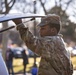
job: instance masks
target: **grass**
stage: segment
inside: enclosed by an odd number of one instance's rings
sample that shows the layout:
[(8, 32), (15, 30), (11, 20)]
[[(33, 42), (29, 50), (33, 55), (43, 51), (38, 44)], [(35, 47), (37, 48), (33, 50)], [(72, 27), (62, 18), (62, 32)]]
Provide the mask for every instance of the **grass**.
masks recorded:
[[(22, 59), (13, 59), (13, 62), (14, 72), (17, 73), (23, 72), (23, 63), (22, 65), (23, 61)], [(27, 64), (27, 66), (26, 71), (29, 72), (30, 72), (30, 71), (32, 67), (34, 62), (34, 58), (29, 58), (28, 61), (29, 59), (29, 64)], [(39, 57), (37, 58), (36, 59), (37, 66), (39, 66), (40, 58)]]
[[(14, 72), (17, 73), (23, 72), (23, 63), (22, 65), (23, 61), (22, 59), (15, 59), (13, 60)], [(32, 67), (34, 62), (34, 58), (29, 58), (29, 64), (27, 66), (26, 71), (29, 72), (30, 72), (30, 71)], [(76, 69), (76, 56), (72, 57), (71, 58), (73, 64), (73, 68)], [(39, 57), (37, 58), (36, 59), (37, 66), (39, 66), (40, 58)]]
[(73, 65), (73, 69), (75, 69), (76, 71), (76, 56), (75, 56), (71, 57), (71, 58)]

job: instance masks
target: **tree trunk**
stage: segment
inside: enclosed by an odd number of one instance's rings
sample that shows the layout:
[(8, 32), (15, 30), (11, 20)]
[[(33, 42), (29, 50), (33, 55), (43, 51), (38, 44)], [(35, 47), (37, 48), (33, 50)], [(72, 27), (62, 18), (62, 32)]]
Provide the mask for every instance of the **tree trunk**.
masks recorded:
[[(5, 56), (7, 48), (8, 40), (8, 31), (4, 31), (6, 32), (3, 32), (2, 41), (2, 52), (3, 58), (5, 61)], [(6, 22), (3, 23), (3, 28), (4, 28), (8, 27), (8, 23)]]

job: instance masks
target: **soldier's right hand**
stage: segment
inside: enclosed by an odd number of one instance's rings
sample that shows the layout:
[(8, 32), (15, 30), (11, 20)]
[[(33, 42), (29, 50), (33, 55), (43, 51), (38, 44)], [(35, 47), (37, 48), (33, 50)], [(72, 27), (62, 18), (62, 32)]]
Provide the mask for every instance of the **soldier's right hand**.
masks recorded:
[(23, 22), (22, 21), (21, 19), (20, 19), (13, 19), (12, 21), (17, 25)]
[(11, 20), (17, 25), (17, 28), (15, 29), (22, 31), (20, 30), (24, 31), (22, 30), (27, 30), (28, 28), (23, 25), (25, 24), (21, 24), (22, 22), (22, 20), (20, 19), (13, 19), (15, 20)]

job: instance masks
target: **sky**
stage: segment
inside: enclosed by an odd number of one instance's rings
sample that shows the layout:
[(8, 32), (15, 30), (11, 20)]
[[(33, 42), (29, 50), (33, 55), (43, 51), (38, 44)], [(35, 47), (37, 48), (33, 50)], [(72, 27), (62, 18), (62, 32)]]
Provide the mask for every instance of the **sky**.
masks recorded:
[[(72, 7), (73, 5), (71, 3), (71, 5), (67, 11), (66, 12), (70, 17), (69, 18), (71, 21), (76, 23), (76, 18), (70, 15), (73, 15), (73, 8)], [(45, 8), (48, 10), (55, 6), (55, 0), (47, 0), (47, 3), (45, 4)], [(40, 14), (45, 14), (42, 7), (40, 7), (40, 4), (38, 0), (36, 0), (37, 4), (36, 5), (37, 11), (38, 9), (37, 13)], [(14, 6), (13, 10), (10, 11), (10, 13), (18, 13), (16, 12), (22, 13), (19, 11), (17, 11), (17, 8), (16, 10)], [(68, 1), (70, 0), (63, 0), (62, 2), (63, 6), (62, 9), (65, 9), (66, 5), (66, 4), (63, 3)], [(31, 4), (33, 4), (33, 0), (26, 0), (29, 2), (31, 1)], [(17, 4), (17, 6), (20, 5), (18, 3), (14, 5), (16, 6)], [(58, 4), (59, 0), (57, 0), (57, 5), (60, 5)], [(32, 8), (32, 6), (30, 10), (34, 9)], [(23, 3), (22, 5), (24, 6)], [(46, 0), (42, 0), (44, 1)]]

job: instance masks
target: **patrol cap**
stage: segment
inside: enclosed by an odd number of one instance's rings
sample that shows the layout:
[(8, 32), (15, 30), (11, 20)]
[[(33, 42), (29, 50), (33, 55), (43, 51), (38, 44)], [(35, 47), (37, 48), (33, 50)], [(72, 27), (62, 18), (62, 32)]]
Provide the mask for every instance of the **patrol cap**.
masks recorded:
[(45, 16), (46, 17), (41, 18), (41, 22), (37, 25), (40, 26), (49, 25), (55, 27), (60, 30), (61, 23), (60, 18), (61, 17), (55, 14), (49, 14)]

